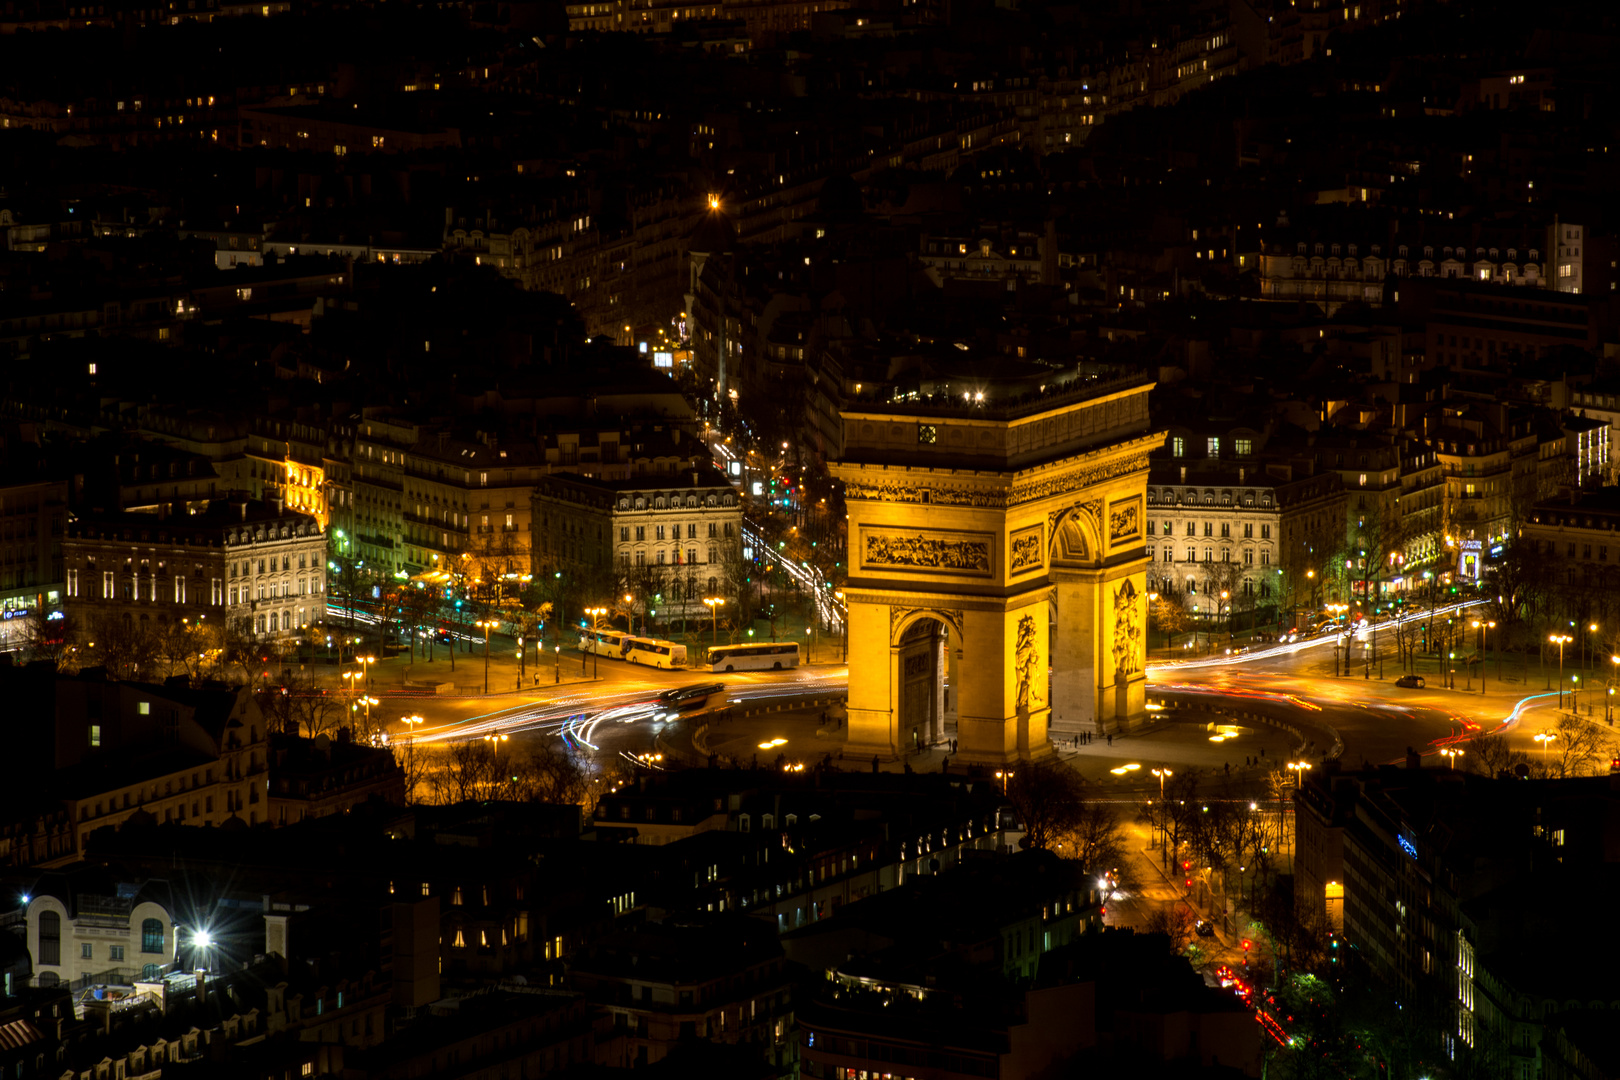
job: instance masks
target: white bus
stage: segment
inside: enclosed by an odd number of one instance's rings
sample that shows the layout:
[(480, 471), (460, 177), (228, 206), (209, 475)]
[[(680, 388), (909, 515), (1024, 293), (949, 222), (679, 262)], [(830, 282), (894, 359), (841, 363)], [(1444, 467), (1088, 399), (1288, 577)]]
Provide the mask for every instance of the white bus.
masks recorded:
[(712, 671), (752, 670), (796, 668), (801, 662), (799, 645), (794, 642), (763, 642), (711, 647), (708, 651), (707, 658), (708, 665)]
[(672, 669), (686, 666), (687, 651), (684, 645), (662, 640), (637, 637), (624, 637), (624, 659), (630, 662), (665, 669)]
[(579, 648), (581, 652), (619, 659), (624, 658), (628, 634), (611, 630), (582, 629), (580, 633)]

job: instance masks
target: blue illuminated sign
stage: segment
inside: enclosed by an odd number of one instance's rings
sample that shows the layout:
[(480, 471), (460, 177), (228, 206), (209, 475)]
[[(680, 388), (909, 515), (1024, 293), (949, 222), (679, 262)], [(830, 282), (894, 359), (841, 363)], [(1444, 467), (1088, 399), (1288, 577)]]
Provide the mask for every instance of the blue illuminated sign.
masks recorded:
[(1414, 844), (1404, 836), (1398, 836), (1397, 839), (1400, 846), (1409, 856), (1415, 860), (1418, 858), (1418, 853)]

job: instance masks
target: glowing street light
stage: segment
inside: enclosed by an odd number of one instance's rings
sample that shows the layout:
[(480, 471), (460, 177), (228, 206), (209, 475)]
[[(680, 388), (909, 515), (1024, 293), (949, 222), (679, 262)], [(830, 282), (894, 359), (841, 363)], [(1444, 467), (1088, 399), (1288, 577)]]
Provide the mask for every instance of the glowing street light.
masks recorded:
[(1465, 751), (1460, 749), (1452, 748), (1443, 748), (1438, 752), (1449, 759), (1449, 768), (1454, 771), (1456, 758), (1460, 757), (1465, 755)]
[(1471, 624), (1474, 628), (1479, 629), (1481, 633), (1481, 694), (1485, 693), (1486, 670), (1485, 659), (1487, 652), (1488, 631), (1495, 628), (1497, 624), (1493, 621), (1474, 620)]
[(493, 619), (482, 619), (474, 622), (474, 626), (483, 629), (485, 633), (485, 677), (484, 694), (489, 694), (489, 657), (490, 635), (491, 630), (499, 625), (498, 621)]
[(711, 610), (712, 622), (712, 628), (711, 647), (717, 645), (717, 624), (719, 608), (726, 603), (726, 599), (722, 597), (707, 597), (702, 600), (703, 604)]
[(1571, 636), (1564, 634), (1553, 634), (1548, 637), (1549, 642), (1559, 646), (1559, 695), (1558, 708), (1563, 708), (1563, 689), (1562, 682), (1563, 678), (1564, 646), (1573, 640)]
[(1015, 773), (1011, 770), (995, 770), (994, 776), (1002, 782), (1004, 798), (1007, 795), (1008, 783)]
[(1534, 741), (1540, 743), (1543, 751), (1543, 758), (1545, 764), (1549, 743), (1559, 737), (1556, 732), (1550, 732), (1544, 731), (1535, 734), (1533, 737)]

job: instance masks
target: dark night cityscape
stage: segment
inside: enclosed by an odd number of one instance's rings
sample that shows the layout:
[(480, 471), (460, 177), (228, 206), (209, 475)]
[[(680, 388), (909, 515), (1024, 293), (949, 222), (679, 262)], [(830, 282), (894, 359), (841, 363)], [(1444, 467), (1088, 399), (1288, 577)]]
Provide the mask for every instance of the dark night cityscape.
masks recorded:
[(0, 0), (0, 1079), (173, 1080), (970, 1080), (1620, 1080), (1620, 984), (1578, 907), (1620, 889), (1620, 5), (1587, 0), (341, 0)]

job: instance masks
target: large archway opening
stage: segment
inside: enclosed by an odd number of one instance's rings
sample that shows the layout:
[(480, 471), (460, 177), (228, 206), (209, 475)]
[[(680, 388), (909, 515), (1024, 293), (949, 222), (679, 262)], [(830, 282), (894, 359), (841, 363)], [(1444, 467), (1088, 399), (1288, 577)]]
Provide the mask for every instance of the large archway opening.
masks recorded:
[(897, 713), (898, 741), (906, 751), (913, 752), (943, 742), (947, 737), (947, 728), (954, 728), (950, 697), (953, 651), (948, 624), (931, 617), (922, 617), (911, 623), (903, 632), (897, 644)]

